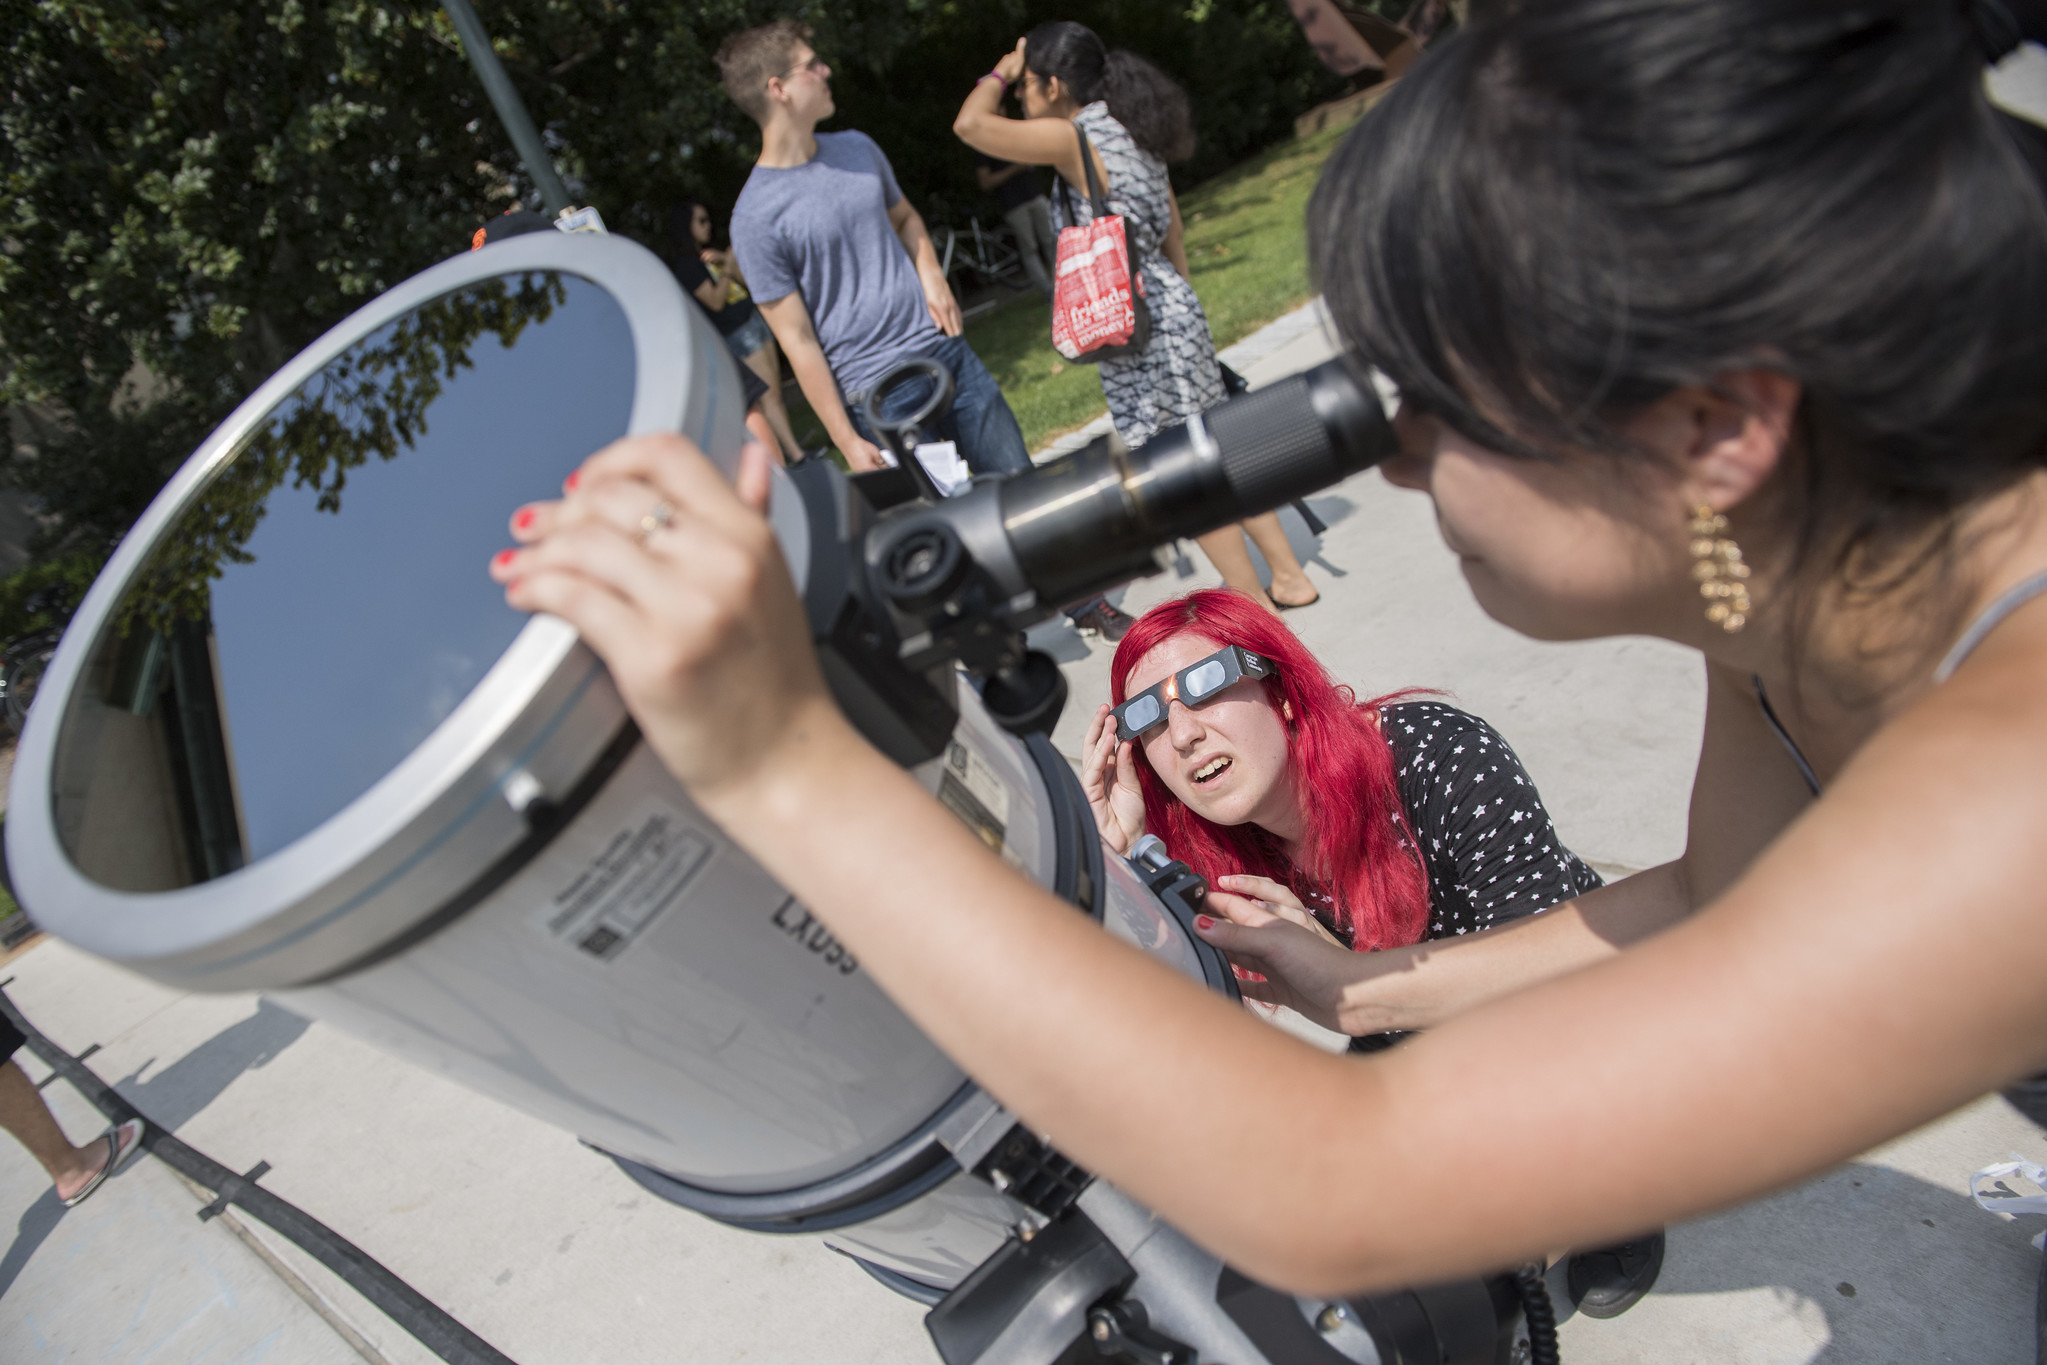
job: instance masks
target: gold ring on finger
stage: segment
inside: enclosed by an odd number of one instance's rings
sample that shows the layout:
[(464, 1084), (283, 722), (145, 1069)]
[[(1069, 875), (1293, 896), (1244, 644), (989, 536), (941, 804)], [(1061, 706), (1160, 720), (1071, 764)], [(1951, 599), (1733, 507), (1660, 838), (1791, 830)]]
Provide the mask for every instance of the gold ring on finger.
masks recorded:
[(654, 534), (669, 525), (673, 518), (675, 508), (667, 500), (661, 500), (640, 520), (636, 540), (644, 546)]

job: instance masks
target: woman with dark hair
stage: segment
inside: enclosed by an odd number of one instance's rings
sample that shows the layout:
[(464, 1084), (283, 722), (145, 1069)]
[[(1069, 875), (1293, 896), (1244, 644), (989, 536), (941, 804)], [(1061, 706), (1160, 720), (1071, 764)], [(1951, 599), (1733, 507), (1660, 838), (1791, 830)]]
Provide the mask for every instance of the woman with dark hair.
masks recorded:
[(744, 281), (733, 252), (713, 247), (715, 224), (709, 207), (698, 201), (685, 201), (674, 209), (667, 260), (673, 272), (718, 328), (732, 354), (760, 379), (766, 390), (757, 401), (787, 461), (801, 458), (803, 453), (792, 428), (781, 392), (781, 360), (771, 331), (750, 298), (743, 296)]
[[(954, 133), (976, 151), (1014, 163), (1052, 166), (1064, 182), (1052, 199), (1055, 230), (1089, 223), (1094, 216), (1075, 126), (1086, 133), (1109, 210), (1121, 216), (1151, 320), (1151, 337), (1142, 353), (1098, 362), (1106, 400), (1119, 437), (1133, 446), (1223, 400), (1224, 385), (1204, 311), (1188, 280), (1182, 221), (1165, 165), (1193, 154), (1194, 132), (1188, 95), (1155, 65), (1125, 50), (1109, 51), (1093, 31), (1075, 22), (1052, 22), (1036, 27), (975, 84), (955, 120)], [(1304, 573), (1275, 513), (1268, 513), (1202, 536), (1197, 540), (1227, 584), (1281, 610), (1313, 604), (1319, 595)], [(1260, 581), (1243, 540), (1247, 532), (1264, 555), (1273, 575), (1270, 596)], [(1012, 120), (1002, 113), (1003, 94), (1015, 83), (1025, 118)]]
[[(567, 501), (542, 507), (495, 570), (514, 605), (566, 616), (608, 662), (649, 741), (729, 833), (824, 920), (915, 1019), (1033, 1129), (1249, 1274), (1309, 1294), (1442, 1279), (1723, 1206), (1797, 1181), (2047, 1065), (2047, 782), (2047, 199), (2033, 142), (1986, 99), (1984, 66), (2018, 42), (2009, 8), (1986, 0), (1545, 0), (1435, 44), (1345, 141), (1313, 201), (1311, 243), (1341, 338), (1401, 386), (1394, 482), (1426, 492), (1479, 602), (1497, 619), (1545, 640), (1652, 634), (1699, 650), (1708, 687), (1705, 729), (1683, 857), (1500, 930), (1377, 955), (1340, 952), (1291, 923), (1209, 925), (1213, 940), (1308, 1003), (1348, 995), (1365, 963), (1383, 1015), (1437, 1026), (1371, 1058), (1318, 1054), (1113, 940), (1008, 868), (842, 719), (820, 681), (797, 600), (762, 515), (767, 471), (756, 456), (734, 487), (676, 437), (627, 440), (591, 459)], [(1494, 1167), (1506, 1132), (1525, 1181), (1444, 1181), (1440, 1172)], [(648, 507), (666, 499), (677, 529), (635, 542)]]

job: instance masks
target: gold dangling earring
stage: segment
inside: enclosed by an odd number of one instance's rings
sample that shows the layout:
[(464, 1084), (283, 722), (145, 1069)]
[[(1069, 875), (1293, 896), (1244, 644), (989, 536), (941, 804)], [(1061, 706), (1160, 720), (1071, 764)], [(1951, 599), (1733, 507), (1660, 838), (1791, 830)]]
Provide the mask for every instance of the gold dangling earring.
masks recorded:
[(1690, 527), (1694, 577), (1698, 583), (1700, 595), (1708, 601), (1706, 618), (1730, 635), (1743, 629), (1753, 608), (1745, 580), (1751, 575), (1737, 543), (1726, 535), (1728, 519), (1703, 502), (1695, 508)]

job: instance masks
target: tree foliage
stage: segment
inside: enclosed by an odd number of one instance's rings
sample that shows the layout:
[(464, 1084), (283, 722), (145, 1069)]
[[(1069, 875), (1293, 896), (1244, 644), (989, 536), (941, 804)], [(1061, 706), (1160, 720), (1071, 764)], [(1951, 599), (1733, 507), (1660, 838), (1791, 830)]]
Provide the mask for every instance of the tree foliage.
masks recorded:
[[(165, 480), (218, 423), (284, 361), (374, 295), (464, 246), (479, 223), (530, 192), (516, 158), (439, 9), (373, 0), (22, 0), (0, 8), (0, 142), (0, 395), (14, 438), (0, 451), (0, 478), (29, 493), (49, 520), (34, 566), (0, 589), (0, 634), (23, 625), (15, 609), (29, 580), (77, 593)], [(485, 0), (478, 12), (572, 188), (620, 230), (658, 247), (673, 203), (688, 195), (729, 207), (758, 148), (756, 130), (720, 89), (711, 56), (727, 33), (794, 12), (809, 20), (834, 70), (842, 125), (865, 128), (890, 152), (907, 191), (938, 218), (976, 207), (970, 157), (948, 132), (959, 98), (1021, 31), (1046, 18), (1075, 18), (1161, 63), (1195, 94), (1202, 149), (1178, 174), (1196, 180), (1286, 133), (1292, 116), (1333, 90), (1280, 0), (1089, 0), (1057, 7), (1034, 0), (800, 0)]]

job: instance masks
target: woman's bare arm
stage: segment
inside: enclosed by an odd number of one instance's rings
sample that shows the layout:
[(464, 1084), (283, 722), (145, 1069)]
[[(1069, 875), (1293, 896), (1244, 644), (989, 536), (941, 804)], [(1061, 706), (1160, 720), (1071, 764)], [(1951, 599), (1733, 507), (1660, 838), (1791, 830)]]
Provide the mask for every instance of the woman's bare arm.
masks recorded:
[(1290, 1007), (1327, 1028), (1353, 1035), (1427, 1029), (1487, 1002), (1600, 961), (1682, 919), (1690, 907), (1682, 893), (1680, 868), (1674, 863), (1655, 868), (1530, 917), (1475, 934), (1369, 953), (1354, 951), (1233, 895), (1209, 895), (1212, 920), (1196, 929), (1236, 964), (1267, 979), (1240, 983), (1245, 997)]
[[(1013, 163), (1050, 166), (1082, 193), (1086, 192), (1085, 175), (1074, 125), (1063, 118), (1010, 119), (1002, 113), (1003, 84), (995, 80), (985, 79), (977, 83), (964, 101), (953, 125), (954, 134), (972, 149)], [(1013, 81), (1023, 65), (1019, 50), (1005, 56), (996, 69)], [(1093, 155), (1097, 171), (1106, 189), (1106, 173), (1097, 150)]]
[(726, 285), (720, 280), (712, 278), (695, 287), (692, 291), (695, 298), (707, 309), (714, 312), (721, 312), (726, 306), (729, 292)]
[[(1588, 1245), (1762, 1192), (1827, 1166), (2041, 1064), (2047, 1050), (2047, 941), (2037, 931), (2046, 879), (2047, 717), (2035, 682), (2047, 663), (2047, 609), (2007, 625), (1954, 680), (1869, 743), (1831, 790), (1710, 907), (1625, 954), (1475, 1010), (1380, 1058), (1336, 1058), (1293, 1040), (1111, 937), (1011, 869), (852, 730), (824, 691), (794, 592), (763, 518), (767, 457), (754, 451), (741, 471), (745, 500), (677, 437), (626, 440), (586, 464), (573, 498), (544, 506), (513, 533), (533, 547), (492, 566), (515, 606), (566, 617), (607, 662), (649, 741), (723, 827), (830, 925), (912, 1018), (1031, 1127), (1249, 1273), (1306, 1293), (1423, 1281), (1499, 1266), (1559, 1244)], [(1461, 1178), (1497, 1167), (1503, 1125), (1530, 1180)], [(634, 530), (656, 499), (677, 508), (668, 530), (641, 543)]]
[[(1705, 730), (1688, 820), (1688, 849), (1680, 859), (1576, 898), (1541, 914), (1480, 933), (1371, 954), (1337, 953), (1266, 914), (1234, 915), (1203, 934), (1240, 964), (1272, 979), (1267, 984), (1246, 983), (1246, 995), (1288, 1005), (1330, 1027), (1353, 1035), (1435, 1027), (1453, 1016), (1541, 981), (1600, 962), (1678, 922), (1733, 881), (1812, 801), (1780, 741), (1766, 728), (1751, 686), (1744, 676), (1709, 666)], [(1231, 913), (1236, 903), (1220, 900), (1217, 908)]]

